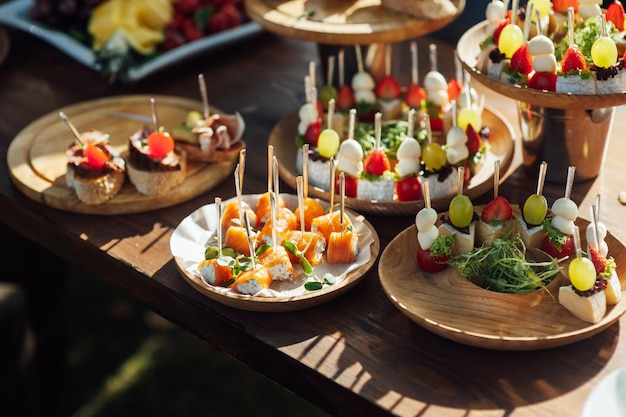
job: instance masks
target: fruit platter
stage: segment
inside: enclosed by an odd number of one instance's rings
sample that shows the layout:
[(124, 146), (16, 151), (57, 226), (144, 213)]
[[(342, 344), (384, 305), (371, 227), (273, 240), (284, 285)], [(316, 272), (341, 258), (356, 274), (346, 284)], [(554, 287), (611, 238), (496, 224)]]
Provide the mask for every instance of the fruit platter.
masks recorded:
[(383, 289), (394, 305), (411, 320), (430, 331), (454, 341), (477, 347), (500, 350), (536, 350), (561, 346), (588, 338), (606, 329), (626, 312), (626, 287), (624, 283), (626, 248), (600, 221), (599, 195), (590, 207), (591, 222), (579, 217), (579, 208), (569, 197), (575, 168), (570, 167), (565, 195), (555, 200), (550, 207), (541, 192), (546, 171), (540, 175), (537, 191), (520, 204), (510, 203), (495, 192), (493, 200), (486, 205), (474, 206), (471, 200), (461, 193), (450, 202), (449, 211), (437, 212), (426, 199), (425, 207), (416, 213), (415, 225), (407, 228), (392, 240), (381, 255), (378, 272)]
[[(128, 2), (113, 0), (97, 0), (72, 6), (73, 2), (57, 2), (46, 0), (13, 0), (0, 5), (0, 23), (28, 32), (51, 44), (82, 64), (102, 73), (109, 82), (134, 82), (165, 68), (175, 65), (194, 56), (255, 35), (261, 32), (259, 25), (249, 21), (243, 10), (243, 6), (236, 6), (236, 2), (223, 2), (225, 11), (217, 10), (209, 13), (211, 2), (191, 2), (184, 0), (173, 2), (166, 0), (150, 0), (134, 2), (137, 6), (132, 12), (124, 9)], [(117, 22), (114, 16), (127, 16)], [(89, 42), (95, 38), (95, 45)], [(204, 22), (199, 27), (196, 22)], [(93, 29), (90, 34), (89, 23)], [(108, 42), (112, 38), (117, 40)]]
[[(380, 249), (380, 243), (373, 227), (364, 217), (350, 210), (327, 212), (328, 204), (308, 197), (305, 201), (296, 195), (279, 193), (277, 199), (284, 202), (284, 206), (275, 208), (267, 223), (260, 214), (268, 196), (276, 195), (269, 192), (263, 194), (245, 195), (222, 201), (218, 198), (215, 202), (201, 207), (185, 218), (173, 232), (170, 242), (171, 251), (179, 271), (191, 286), (206, 297), (225, 305), (244, 310), (270, 312), (293, 311), (311, 307), (330, 300), (346, 292), (359, 282), (375, 263)], [(304, 207), (303, 201), (322, 208), (319, 220), (341, 217), (350, 225), (344, 232), (330, 232), (328, 241), (323, 236), (313, 244), (305, 244), (299, 256), (300, 262), (294, 257), (301, 242), (292, 236), (319, 236), (308, 226), (305, 231), (284, 229), (276, 215), (297, 218), (293, 215), (300, 207)], [(356, 248), (352, 256), (337, 258), (333, 252), (337, 246), (335, 236), (352, 236), (352, 248)], [(248, 236), (237, 240), (236, 233), (245, 229), (239, 224), (231, 224), (227, 219), (232, 216), (233, 211), (238, 212), (237, 206), (246, 208), (245, 222)], [(263, 244), (255, 250), (255, 256), (250, 257), (250, 250), (245, 254), (246, 249), (269, 239), (272, 245)], [(269, 271), (269, 278), (261, 278), (254, 272), (256, 268)], [(254, 259), (257, 264), (250, 269), (240, 267)], [(294, 242), (288, 259), (284, 248), (289, 248), (287, 242)], [(218, 270), (229, 269), (226, 279)], [(224, 252), (218, 256), (216, 247), (223, 247)], [(311, 223), (318, 224), (314, 216)], [(341, 253), (353, 252), (349, 248)], [(277, 254), (283, 251), (282, 260)], [(302, 263), (303, 257), (308, 262)]]
[[(512, 10), (508, 10), (502, 1), (489, 3), (486, 12), (487, 19), (468, 30), (460, 39), (457, 45), (457, 53), (464, 69), (471, 74), (472, 79), (499, 93), (524, 103), (556, 109), (596, 109), (621, 105), (626, 102), (626, 84), (621, 82), (623, 69), (623, 9), (618, 12), (601, 11), (597, 3), (592, 2), (593, 11), (585, 15), (582, 10), (574, 12), (573, 25), (568, 25), (568, 7), (555, 9), (549, 3), (542, 1), (534, 2), (536, 12), (539, 8), (542, 33), (538, 35), (535, 16), (528, 23), (529, 28), (524, 31), (527, 14), (526, 7), (516, 8), (516, 21), (511, 25)], [(492, 67), (489, 55), (495, 49), (499, 50), (494, 55), (504, 56), (501, 67), (507, 67), (506, 76), (503, 71), (489, 73), (488, 67)], [(606, 73), (610, 68), (610, 89), (604, 79), (587, 82), (593, 87), (585, 91), (579, 86), (589, 79), (596, 79), (595, 71), (598, 67)], [(615, 15), (621, 16), (621, 27), (617, 28), (613, 22), (606, 20), (609, 32), (601, 37), (601, 16), (610, 17)], [(514, 66), (520, 61), (524, 61), (522, 75), (511, 77), (507, 65), (512, 61)], [(555, 88), (557, 79), (568, 79), (576, 87), (572, 92)], [(533, 44), (545, 49), (539, 61), (529, 54), (527, 48)], [(585, 53), (581, 57), (564, 63), (565, 51), (578, 50)], [(548, 68), (540, 68), (538, 72), (532, 68), (533, 63), (552, 61)], [(534, 74), (545, 75), (544, 81), (533, 86), (532, 79)], [(526, 54), (526, 59), (511, 59), (515, 52)], [(573, 40), (570, 49), (568, 27), (575, 28), (571, 36)], [(568, 74), (575, 71), (580, 82), (575, 82)], [(595, 58), (590, 55), (595, 42), (595, 50)], [(500, 45), (504, 47), (506, 54), (501, 54)], [(563, 63), (568, 67), (563, 72)], [(584, 34), (595, 33), (594, 37)], [(505, 38), (500, 38), (501, 33), (505, 34)], [(494, 32), (497, 38), (494, 42)]]
[[(145, 212), (181, 203), (208, 191), (230, 176), (236, 163), (239, 150), (244, 144), (241, 140), (235, 143), (234, 153), (219, 152), (224, 158), (208, 162), (187, 157), (183, 160), (176, 141), (164, 133), (174, 132), (183, 127), (189, 114), (200, 111), (204, 106), (201, 102), (177, 97), (133, 95), (98, 99), (66, 106), (37, 119), (20, 131), (10, 144), (7, 155), (7, 161), (12, 181), (20, 191), (33, 200), (50, 207), (71, 212), (106, 215)], [(150, 130), (153, 118), (166, 130), (155, 132), (153, 144), (143, 138), (131, 139)], [(162, 156), (146, 153), (151, 149), (154, 153), (161, 144), (174, 147), (165, 149)], [(143, 161), (140, 166), (131, 160), (132, 144), (136, 144), (137, 159)], [(169, 161), (173, 161), (168, 167), (160, 166), (160, 161)], [(151, 164), (153, 169), (142, 169), (145, 164)], [(218, 109), (210, 108), (215, 115), (221, 114)]]

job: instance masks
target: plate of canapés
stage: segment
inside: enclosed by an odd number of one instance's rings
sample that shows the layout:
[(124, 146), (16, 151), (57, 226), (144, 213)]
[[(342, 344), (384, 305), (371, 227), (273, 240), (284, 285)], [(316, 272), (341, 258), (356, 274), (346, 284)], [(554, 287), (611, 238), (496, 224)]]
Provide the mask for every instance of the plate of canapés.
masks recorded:
[(487, 204), (475, 207), (467, 196), (456, 196), (445, 213), (426, 207), (417, 212), (414, 224), (399, 234), (385, 249), (381, 256), (378, 270), (382, 286), (392, 303), (405, 315), (419, 325), (450, 340), (477, 347), (500, 350), (536, 350), (565, 345), (588, 338), (608, 328), (626, 312), (626, 288), (624, 283), (626, 248), (599, 220), (598, 204), (593, 203), (593, 221), (587, 221), (578, 216), (578, 207), (567, 195), (554, 201), (550, 208), (541, 193), (536, 193), (520, 204), (512, 204), (499, 195)]

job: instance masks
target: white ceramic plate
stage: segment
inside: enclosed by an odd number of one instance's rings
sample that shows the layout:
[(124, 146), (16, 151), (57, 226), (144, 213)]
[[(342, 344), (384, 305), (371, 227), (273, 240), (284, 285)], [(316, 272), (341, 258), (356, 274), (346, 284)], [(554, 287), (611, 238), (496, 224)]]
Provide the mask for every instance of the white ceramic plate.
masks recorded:
[(606, 417), (626, 417), (626, 366), (612, 372), (598, 383), (585, 402), (582, 410), (581, 417), (595, 417), (599, 416)]
[[(102, 68), (96, 63), (94, 51), (63, 32), (51, 29), (42, 24), (28, 19), (28, 10), (33, 2), (29, 0), (14, 0), (0, 6), (0, 23), (28, 32), (48, 42), (82, 64), (99, 72)], [(195, 55), (223, 45), (261, 32), (262, 28), (258, 24), (252, 22), (243, 24), (236, 28), (228, 30), (205, 37), (193, 42), (186, 44), (130, 69), (127, 75), (128, 81), (135, 81), (143, 78), (157, 71), (178, 63)]]

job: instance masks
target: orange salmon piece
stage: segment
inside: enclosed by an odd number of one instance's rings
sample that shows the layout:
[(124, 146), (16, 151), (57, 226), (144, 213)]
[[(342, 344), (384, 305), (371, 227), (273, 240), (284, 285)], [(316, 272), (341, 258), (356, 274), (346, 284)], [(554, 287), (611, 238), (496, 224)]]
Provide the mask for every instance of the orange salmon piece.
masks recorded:
[(255, 268), (241, 273), (235, 280), (230, 287), (234, 291), (241, 294), (254, 295), (263, 289), (271, 287), (272, 282), (272, 278), (269, 270), (260, 264), (256, 264)]
[[(340, 211), (333, 211), (332, 213), (328, 213), (317, 217), (312, 220), (311, 229), (313, 231), (315, 231), (323, 235), (327, 243), (329, 242), (329, 238), (331, 233), (340, 231)], [(344, 231), (351, 223), (349, 218), (344, 212), (343, 221), (343, 225)]]
[[(224, 246), (228, 247), (232, 249), (237, 253), (241, 253), (247, 256), (250, 256), (250, 251), (248, 241), (248, 237), (245, 228), (237, 226), (231, 226), (226, 229), (226, 233), (224, 239)], [(254, 237), (252, 239), (254, 242)]]
[[(323, 257), (326, 247), (326, 240), (320, 233), (308, 231), (302, 232), (299, 230), (292, 230), (287, 233), (286, 239), (292, 241), (300, 251), (304, 252), (303, 255), (313, 267), (323, 262)], [(296, 256), (289, 253), (290, 258), (293, 264), (300, 261)]]
[[(314, 218), (324, 215), (325, 211), (323, 207), (319, 201), (313, 198), (306, 198), (303, 202), (304, 224), (306, 230), (311, 230), (311, 223)], [(301, 207), (297, 207), (294, 212), (299, 225), (300, 223), (300, 215)]]
[[(229, 226), (237, 225), (241, 226), (240, 222), (234, 223), (233, 220), (239, 221), (240, 217), (239, 208), (236, 200), (230, 202), (223, 207), (221, 222), (222, 230), (227, 230)], [(250, 224), (253, 225), (257, 223), (257, 217), (255, 212), (248, 203), (242, 202), (242, 205), (248, 213)]]
[(217, 258), (203, 261), (198, 265), (198, 269), (203, 279), (203, 281), (215, 286), (222, 287), (226, 286), (226, 284), (234, 278), (233, 272), (231, 267), (225, 265), (221, 265), (217, 262)]
[[(256, 225), (257, 228), (261, 228), (261, 226), (269, 220), (271, 214), (270, 193), (266, 192), (261, 195), (256, 204), (256, 216), (257, 220)], [(286, 207), (286, 202), (282, 197), (278, 195), (276, 199), (276, 208), (282, 208)]]
[(292, 280), (294, 276), (294, 270), (288, 253), (283, 246), (276, 245), (270, 247), (258, 256), (258, 262), (262, 264), (270, 273), (272, 280), (281, 281), (288, 280)]
[(352, 263), (357, 259), (358, 253), (358, 237), (351, 229), (343, 232), (331, 232), (329, 240), (327, 254), (327, 262), (330, 264), (339, 264)]

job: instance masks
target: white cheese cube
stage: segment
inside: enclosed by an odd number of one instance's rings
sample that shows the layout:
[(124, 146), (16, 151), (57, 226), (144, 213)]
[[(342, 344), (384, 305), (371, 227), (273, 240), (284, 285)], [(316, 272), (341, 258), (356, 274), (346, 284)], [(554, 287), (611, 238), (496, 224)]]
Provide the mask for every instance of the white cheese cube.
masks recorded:
[(589, 323), (595, 324), (602, 320), (606, 312), (606, 296), (605, 291), (599, 291), (588, 297), (578, 295), (571, 285), (560, 287), (558, 299), (560, 304), (564, 306), (568, 310), (579, 319)]

